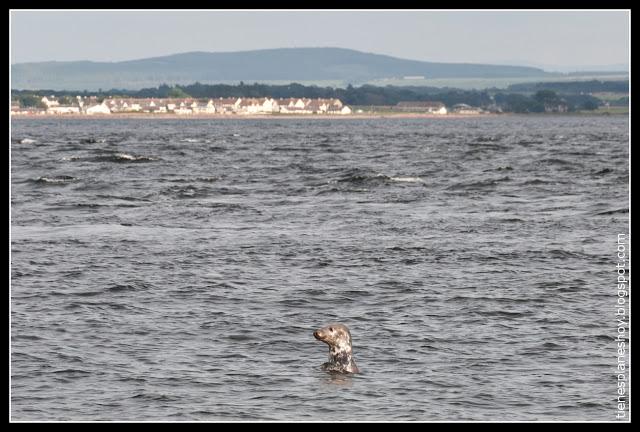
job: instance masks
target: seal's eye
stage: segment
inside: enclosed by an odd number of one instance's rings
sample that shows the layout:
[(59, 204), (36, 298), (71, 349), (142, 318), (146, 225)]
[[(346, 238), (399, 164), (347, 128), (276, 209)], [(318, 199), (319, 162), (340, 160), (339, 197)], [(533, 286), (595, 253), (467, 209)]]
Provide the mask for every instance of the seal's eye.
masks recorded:
[(333, 332), (333, 328), (331, 326), (329, 329), (330, 332)]

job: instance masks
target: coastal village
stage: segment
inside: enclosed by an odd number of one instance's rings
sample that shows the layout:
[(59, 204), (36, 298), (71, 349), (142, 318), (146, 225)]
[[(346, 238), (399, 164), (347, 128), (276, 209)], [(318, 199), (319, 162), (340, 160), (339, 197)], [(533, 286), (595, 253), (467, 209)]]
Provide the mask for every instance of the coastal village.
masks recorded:
[(169, 114), (184, 115), (245, 115), (268, 114), (309, 114), (346, 115), (352, 114), (352, 109), (344, 104), (338, 99), (320, 99), (298, 98), (279, 99), (267, 98), (222, 98), (203, 100), (192, 98), (106, 98), (100, 101), (94, 96), (82, 97), (78, 95), (73, 103), (62, 104), (58, 99), (53, 96), (41, 98), (40, 108), (22, 108), (16, 104), (11, 106), (11, 114), (16, 115), (32, 115), (36, 114), (59, 115), (71, 114), (98, 115), (105, 115), (123, 113)]
[[(272, 114), (345, 116), (354, 114), (354, 110), (337, 99), (288, 98), (284, 99), (264, 98), (211, 98), (206, 100), (191, 98), (122, 98), (112, 97), (99, 99), (95, 96), (78, 96), (74, 99), (67, 98), (63, 102), (54, 96), (43, 96), (38, 107), (21, 107), (17, 102), (11, 103), (11, 115), (99, 115), (122, 114), (171, 114), (184, 116), (197, 115), (268, 115)], [(409, 113), (421, 113), (433, 115), (460, 114), (480, 114), (481, 110), (465, 104), (457, 104), (449, 110), (442, 102), (417, 101), (415, 102), (399, 102), (396, 106), (378, 107), (390, 112)], [(355, 113), (363, 113), (360, 108)]]

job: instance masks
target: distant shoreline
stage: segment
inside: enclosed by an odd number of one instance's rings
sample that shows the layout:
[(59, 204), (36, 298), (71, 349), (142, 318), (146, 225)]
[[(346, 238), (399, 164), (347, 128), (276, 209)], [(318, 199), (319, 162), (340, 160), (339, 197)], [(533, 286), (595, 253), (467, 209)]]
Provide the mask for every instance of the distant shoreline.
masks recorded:
[(255, 115), (227, 115), (193, 114), (185, 115), (173, 114), (119, 113), (117, 114), (96, 114), (92, 115), (80, 114), (43, 114), (11, 115), (12, 119), (16, 118), (37, 119), (37, 118), (50, 119), (120, 119), (124, 118), (129, 119), (168, 119), (172, 120), (177, 119), (181, 120), (196, 119), (224, 120), (263, 119), (277, 120), (282, 119), (365, 119), (397, 118), (401, 119), (418, 118), (432, 118), (436, 119), (455, 118), (472, 118), (492, 116), (493, 117), (505, 114), (448, 114), (444, 115), (438, 114), (414, 113), (366, 114), (333, 115), (321, 114), (297, 114)]
[(22, 115), (11, 115), (11, 120), (16, 119), (81, 119), (85, 120), (94, 119), (130, 119), (153, 120), (187, 120), (192, 119), (205, 120), (268, 120), (307, 119), (314, 120), (323, 119), (338, 120), (361, 119), (365, 120), (376, 119), (456, 119), (491, 118), (509, 116), (535, 116), (540, 117), (555, 116), (590, 116), (594, 117), (609, 116), (628, 116), (629, 113), (577, 112), (570, 112), (566, 113), (491, 113), (469, 114), (445, 114), (447, 115), (420, 113), (388, 113), (382, 114), (368, 113), (343, 115), (311, 114), (243, 115), (228, 115), (194, 114), (187, 115), (171, 114), (122, 113), (114, 114), (96, 114), (92, 115), (80, 114), (44, 114)]

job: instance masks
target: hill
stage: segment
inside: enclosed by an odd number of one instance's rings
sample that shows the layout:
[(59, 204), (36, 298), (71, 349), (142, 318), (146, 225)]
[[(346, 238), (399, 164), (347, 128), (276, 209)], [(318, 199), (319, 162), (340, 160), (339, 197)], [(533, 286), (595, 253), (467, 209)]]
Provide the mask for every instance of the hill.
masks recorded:
[(439, 63), (410, 60), (340, 48), (288, 48), (224, 53), (192, 52), (137, 60), (117, 62), (93, 62), (89, 61), (22, 63), (11, 65), (12, 81), (11, 87), (17, 89), (43, 89), (91, 90), (116, 88), (127, 89), (137, 89), (163, 84), (212, 83), (294, 81), (330, 81), (357, 84), (379, 79), (401, 79), (405, 77), (448, 78), (497, 78), (544, 77), (549, 75), (541, 69), (530, 67), (459, 63)]

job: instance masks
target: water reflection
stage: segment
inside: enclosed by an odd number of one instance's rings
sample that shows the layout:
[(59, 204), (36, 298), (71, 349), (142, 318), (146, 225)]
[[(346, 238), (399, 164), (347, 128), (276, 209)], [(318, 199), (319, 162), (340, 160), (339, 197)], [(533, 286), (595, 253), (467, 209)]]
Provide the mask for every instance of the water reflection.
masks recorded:
[(348, 388), (351, 388), (353, 384), (353, 375), (334, 372), (324, 372), (324, 376), (322, 378), (322, 384), (326, 386), (336, 386)]

